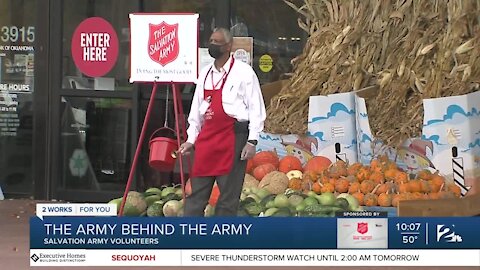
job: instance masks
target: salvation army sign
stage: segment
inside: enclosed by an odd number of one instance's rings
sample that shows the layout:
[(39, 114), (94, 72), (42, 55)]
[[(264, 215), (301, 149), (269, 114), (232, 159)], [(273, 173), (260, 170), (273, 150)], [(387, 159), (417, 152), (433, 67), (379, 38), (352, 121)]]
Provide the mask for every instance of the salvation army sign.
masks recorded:
[(91, 17), (81, 22), (77, 27), (72, 37), (71, 44), (71, 49), (72, 57), (77, 68), (84, 74), (91, 77), (100, 77), (106, 75), (113, 67), (116, 63), (119, 49), (119, 43), (117, 35), (114, 29), (110, 23), (104, 19), (99, 17)]
[(195, 82), (198, 75), (198, 14), (130, 14), (131, 52), (130, 82), (171, 82), (188, 83)]
[(174, 25), (170, 25), (163, 22), (157, 25), (150, 24), (149, 27), (150, 34), (149, 39), (149, 55), (152, 60), (164, 66), (173, 61), (177, 58), (179, 53), (178, 28), (178, 23)]

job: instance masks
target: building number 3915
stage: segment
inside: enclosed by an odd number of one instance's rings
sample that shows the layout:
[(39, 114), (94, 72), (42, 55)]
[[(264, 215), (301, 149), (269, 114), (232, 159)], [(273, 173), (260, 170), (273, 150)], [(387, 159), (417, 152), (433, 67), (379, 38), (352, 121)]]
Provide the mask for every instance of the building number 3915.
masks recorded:
[(2, 26), (0, 32), (1, 32), (0, 37), (1, 41), (6, 42), (29, 42), (33, 43), (35, 40), (35, 27), (33, 26), (24, 26), (20, 27), (14, 26)]

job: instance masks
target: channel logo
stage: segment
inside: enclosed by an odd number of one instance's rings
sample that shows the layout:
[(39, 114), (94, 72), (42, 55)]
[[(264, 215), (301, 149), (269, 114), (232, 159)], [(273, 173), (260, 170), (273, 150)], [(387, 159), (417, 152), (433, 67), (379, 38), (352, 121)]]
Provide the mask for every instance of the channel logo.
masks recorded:
[(437, 242), (441, 242), (456, 243), (460, 243), (462, 242), (462, 238), (460, 234), (454, 233), (456, 232), (452, 229), (456, 226), (454, 225), (453, 224), (450, 228), (444, 224), (438, 224), (437, 227), (437, 231), (436, 236)]

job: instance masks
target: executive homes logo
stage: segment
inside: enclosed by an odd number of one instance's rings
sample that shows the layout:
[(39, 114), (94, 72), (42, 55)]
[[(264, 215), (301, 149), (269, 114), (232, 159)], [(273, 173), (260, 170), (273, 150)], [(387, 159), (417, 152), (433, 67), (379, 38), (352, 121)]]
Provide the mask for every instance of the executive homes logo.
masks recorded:
[(33, 254), (30, 258), (35, 262), (37, 262), (40, 258), (35, 254)]

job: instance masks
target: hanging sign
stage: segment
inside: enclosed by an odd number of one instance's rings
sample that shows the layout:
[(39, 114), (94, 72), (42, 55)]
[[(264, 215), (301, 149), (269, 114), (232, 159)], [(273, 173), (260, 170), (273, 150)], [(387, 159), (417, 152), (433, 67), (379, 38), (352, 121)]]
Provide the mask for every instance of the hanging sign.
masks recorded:
[(246, 63), (247, 64), (252, 65), (253, 59), (253, 37), (233, 37), (232, 51), (232, 55), (234, 56), (236, 60), (239, 60)]
[(130, 14), (131, 53), (130, 82), (166, 82), (191, 83), (195, 82), (198, 75), (198, 14)]
[(71, 48), (72, 57), (77, 68), (84, 74), (91, 77), (101, 77), (107, 74), (113, 67), (116, 63), (119, 49), (119, 42), (115, 30), (109, 22), (102, 18), (98, 17), (91, 17), (81, 22), (76, 29), (72, 37)]

